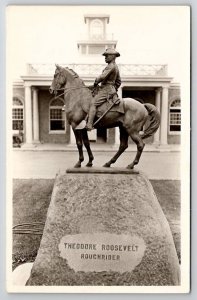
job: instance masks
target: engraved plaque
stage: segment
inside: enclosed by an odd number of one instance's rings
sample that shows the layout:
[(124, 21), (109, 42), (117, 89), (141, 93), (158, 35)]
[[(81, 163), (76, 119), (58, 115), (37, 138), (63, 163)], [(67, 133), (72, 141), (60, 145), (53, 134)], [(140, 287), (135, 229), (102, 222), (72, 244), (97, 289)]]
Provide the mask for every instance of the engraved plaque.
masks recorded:
[(65, 259), (66, 259), (69, 266), (76, 271), (82, 271), (89, 272), (93, 271), (97, 272), (104, 271), (111, 271), (124, 272), (128, 271), (131, 272), (141, 261), (144, 255), (146, 247), (144, 241), (141, 237), (122, 234), (98, 233), (90, 234), (86, 234), (66, 235), (61, 240), (59, 246), (60, 256)]

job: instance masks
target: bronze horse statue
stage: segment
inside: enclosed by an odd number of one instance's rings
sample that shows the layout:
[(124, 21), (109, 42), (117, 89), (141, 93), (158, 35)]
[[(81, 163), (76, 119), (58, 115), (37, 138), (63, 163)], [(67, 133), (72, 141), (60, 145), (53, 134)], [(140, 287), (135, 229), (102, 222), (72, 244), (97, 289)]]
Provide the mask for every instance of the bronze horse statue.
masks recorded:
[[(95, 128), (103, 127), (106, 128), (119, 127), (120, 133), (120, 145), (117, 152), (103, 167), (110, 167), (128, 147), (128, 137), (130, 136), (137, 146), (137, 153), (132, 163), (127, 166), (128, 169), (133, 169), (134, 165), (138, 164), (141, 155), (145, 144), (142, 140), (154, 134), (160, 125), (160, 115), (156, 107), (149, 103), (143, 104), (131, 98), (123, 98), (124, 114), (117, 111), (109, 111), (97, 124)], [(53, 81), (49, 89), (50, 93), (58, 97), (58, 92), (63, 92), (59, 96), (64, 95), (66, 117), (74, 132), (79, 154), (79, 160), (74, 167), (80, 167), (84, 159), (83, 152), (83, 143), (86, 148), (89, 157), (89, 161), (86, 166), (91, 167), (94, 158), (91, 149), (86, 128), (81, 129), (77, 129), (79, 125), (87, 116), (92, 98), (92, 92), (72, 69), (66, 68), (56, 65), (56, 68)], [(147, 127), (144, 131), (141, 131), (149, 117), (149, 123)]]

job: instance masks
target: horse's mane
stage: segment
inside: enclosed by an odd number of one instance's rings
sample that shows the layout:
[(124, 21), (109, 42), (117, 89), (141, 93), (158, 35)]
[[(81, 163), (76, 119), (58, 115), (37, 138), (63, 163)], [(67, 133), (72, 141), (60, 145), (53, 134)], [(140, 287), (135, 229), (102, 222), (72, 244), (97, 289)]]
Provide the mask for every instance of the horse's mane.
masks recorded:
[(74, 76), (72, 77), (79, 78), (78, 74), (72, 69), (67, 67), (64, 69), (67, 69), (71, 74), (72, 75)]
[(84, 86), (85, 85), (83, 81), (79, 76), (73, 69), (67, 67), (65, 68), (74, 78), (78, 78), (81, 82)]

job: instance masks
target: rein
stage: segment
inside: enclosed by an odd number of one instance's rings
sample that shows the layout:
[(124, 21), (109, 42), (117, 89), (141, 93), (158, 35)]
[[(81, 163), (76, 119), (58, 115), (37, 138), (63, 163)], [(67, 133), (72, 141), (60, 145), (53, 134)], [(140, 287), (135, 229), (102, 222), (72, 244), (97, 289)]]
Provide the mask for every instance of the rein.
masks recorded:
[(73, 90), (83, 88), (89, 88), (86, 86), (79, 86), (81, 87), (76, 87), (64, 88), (56, 89), (56, 91), (59, 91), (64, 90), (64, 92), (57, 96), (56, 96), (50, 100), (56, 99), (63, 95), (64, 95), (65, 90), (67, 93), (69, 90)]
[(62, 90), (66, 91), (64, 90), (71, 90), (83, 88), (89, 88), (86, 86), (78, 86), (80, 87), (76, 87), (64, 88), (56, 89), (56, 91), (60, 91)]

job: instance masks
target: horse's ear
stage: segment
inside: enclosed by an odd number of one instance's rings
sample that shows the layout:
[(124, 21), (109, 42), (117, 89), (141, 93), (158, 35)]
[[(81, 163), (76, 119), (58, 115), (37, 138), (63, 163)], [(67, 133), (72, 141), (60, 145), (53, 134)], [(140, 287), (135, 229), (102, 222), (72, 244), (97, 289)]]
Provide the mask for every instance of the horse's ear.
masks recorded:
[(60, 69), (61, 67), (57, 64), (55, 64), (56, 68)]

